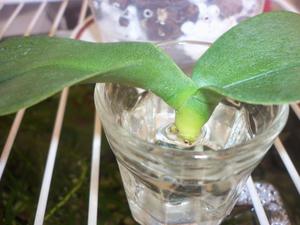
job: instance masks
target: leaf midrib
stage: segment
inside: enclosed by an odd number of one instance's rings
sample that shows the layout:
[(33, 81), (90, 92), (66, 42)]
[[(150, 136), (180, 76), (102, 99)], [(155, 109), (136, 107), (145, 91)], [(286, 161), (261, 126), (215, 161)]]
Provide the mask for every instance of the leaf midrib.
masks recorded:
[(140, 61), (134, 61), (136, 62), (132, 62), (120, 65), (119, 67), (116, 67), (112, 70), (105, 70), (99, 73), (100, 72), (94, 72), (92, 68), (87, 69), (83, 69), (83, 68), (74, 64), (54, 64), (56, 65), (49, 63), (51, 64), (46, 64), (30, 68), (21, 72), (18, 72), (14, 74), (14, 76), (8, 78), (3, 80), (0, 80), (0, 85), (8, 81), (10, 81), (14, 79), (19, 78), (23, 76), (31, 71), (33, 71), (45, 68), (49, 68), (55, 66), (60, 66), (61, 69), (71, 69), (85, 71), (89, 71), (89, 75), (88, 75), (84, 77), (79, 77), (84, 79), (76, 79), (82, 81), (87, 80), (92, 77), (94, 77), (98, 74), (103, 74), (127, 68), (140, 65)]
[(265, 72), (261, 73), (258, 74), (243, 80), (237, 81), (233, 83), (225, 85), (221, 88), (226, 89), (231, 88), (237, 86), (238, 86), (249, 81), (251, 81), (257, 79), (261, 79), (259, 78), (266, 76), (267, 78), (269, 74), (275, 73), (283, 70), (287, 70), (294, 67), (300, 67), (300, 62), (289, 66), (280, 67), (280, 68)]

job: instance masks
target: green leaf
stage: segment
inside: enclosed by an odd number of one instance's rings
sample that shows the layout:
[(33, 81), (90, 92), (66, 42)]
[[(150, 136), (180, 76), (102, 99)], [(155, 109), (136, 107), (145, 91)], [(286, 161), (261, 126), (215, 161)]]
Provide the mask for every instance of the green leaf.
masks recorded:
[(192, 93), (196, 93), (197, 87), (191, 79), (186, 76), (168, 56), (152, 44), (146, 43), (115, 43), (109, 44), (95, 43), (91, 43), (66, 39), (39, 37), (33, 37), (31, 38), (15, 38), (4, 41), (0, 44), (0, 115), (7, 114), (32, 105), (56, 93), (65, 87), (70, 86), (83, 81), (104, 82), (115, 82), (139, 87), (150, 90), (162, 98), (171, 106), (176, 109), (180, 107)]
[(300, 100), (300, 15), (288, 12), (274, 12), (260, 15), (243, 22), (226, 33), (215, 42), (201, 58), (194, 69), (192, 79), (196, 82), (198, 86), (207, 89), (213, 90), (225, 96), (244, 102), (259, 104), (277, 104)]
[[(184, 74), (170, 58), (157, 47), (149, 43), (90, 43), (68, 39), (40, 37), (10, 39), (0, 43), (0, 115), (4, 115), (35, 104), (60, 91), (65, 87), (84, 82), (111, 82), (124, 84), (150, 90), (160, 97), (167, 103), (176, 110), (176, 122), (180, 134), (184, 139), (193, 140), (199, 135), (200, 129), (207, 120), (215, 104), (208, 104), (203, 94), (201, 98), (191, 97), (198, 92), (198, 87), (191, 79)], [(190, 119), (186, 123), (186, 118)]]

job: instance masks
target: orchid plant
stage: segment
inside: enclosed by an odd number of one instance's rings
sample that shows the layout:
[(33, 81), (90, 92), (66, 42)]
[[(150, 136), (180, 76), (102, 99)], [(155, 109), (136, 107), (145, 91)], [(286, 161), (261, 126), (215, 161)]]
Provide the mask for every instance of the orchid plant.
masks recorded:
[(191, 78), (186, 76), (174, 62), (160, 49), (155, 44), (138, 42), (116, 43), (90, 43), (71, 39), (40, 37), (29, 37), (11, 38), (0, 43), (0, 115), (12, 113), (22, 108), (31, 106), (62, 90), (64, 87), (87, 82), (113, 82), (143, 88), (151, 91), (160, 97), (176, 111), (175, 125), (181, 137), (191, 142), (197, 138), (203, 125), (209, 118), (215, 107), (222, 98), (226, 97), (243, 102), (257, 104), (280, 104), (300, 100), (300, 15), (288, 12), (271, 12), (273, 13), (262, 14), (242, 22), (221, 36), (196, 63)]

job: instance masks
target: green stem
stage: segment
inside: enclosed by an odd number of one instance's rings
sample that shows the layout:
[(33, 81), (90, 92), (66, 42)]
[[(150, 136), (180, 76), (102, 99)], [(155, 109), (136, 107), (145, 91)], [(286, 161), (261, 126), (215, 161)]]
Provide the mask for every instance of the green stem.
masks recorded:
[(189, 97), (186, 101), (176, 112), (176, 117), (175, 124), (180, 136), (185, 140), (189, 142), (195, 141), (199, 135), (203, 126), (208, 120), (216, 106), (221, 100), (222, 96), (210, 91), (203, 89), (199, 89), (198, 91)]

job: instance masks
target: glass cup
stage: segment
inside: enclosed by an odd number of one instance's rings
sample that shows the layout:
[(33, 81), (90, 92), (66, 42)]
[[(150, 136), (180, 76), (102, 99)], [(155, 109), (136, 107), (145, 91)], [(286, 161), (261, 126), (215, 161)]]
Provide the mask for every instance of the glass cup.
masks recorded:
[(246, 18), (254, 16), (262, 12), (265, 0), (177, 0), (91, 0), (91, 7), (97, 23), (102, 32), (102, 40), (106, 42), (133, 41), (151, 41), (188, 40), (199, 40), (212, 42), (230, 28)]
[[(164, 224), (175, 225), (217, 225), (230, 213), (250, 174), (262, 159), (286, 123), (288, 112), (288, 105), (274, 106), (264, 106), (244, 104), (225, 99), (217, 106), (210, 119), (202, 130), (202, 134), (193, 146), (189, 146), (175, 139), (169, 129), (174, 119), (174, 110), (169, 107), (159, 98), (150, 92), (137, 88), (123, 86), (116, 84), (97, 84), (95, 90), (95, 100), (96, 108), (103, 125), (108, 140), (117, 160), (132, 215), (136, 221), (143, 225), (160, 225)], [(208, 44), (197, 42), (169, 42), (160, 44), (163, 49), (174, 58), (177, 64), (188, 73), (198, 57), (208, 48)]]

